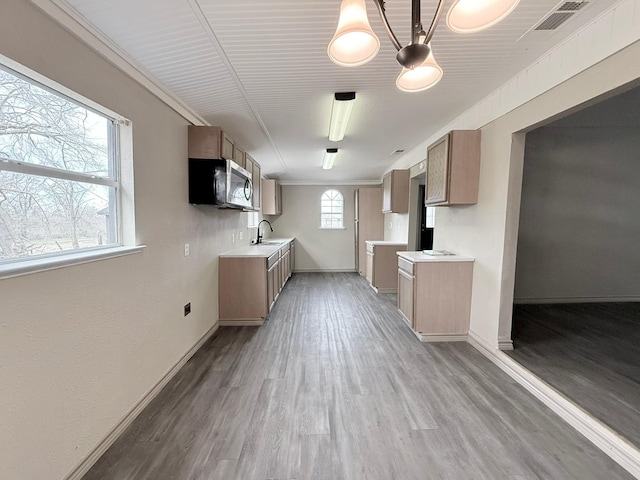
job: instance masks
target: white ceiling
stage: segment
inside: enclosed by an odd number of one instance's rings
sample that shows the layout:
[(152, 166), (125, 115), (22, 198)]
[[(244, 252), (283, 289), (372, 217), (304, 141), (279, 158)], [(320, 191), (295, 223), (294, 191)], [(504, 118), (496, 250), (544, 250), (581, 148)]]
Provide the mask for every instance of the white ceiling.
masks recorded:
[[(555, 32), (531, 32), (521, 37), (559, 4), (558, 0), (522, 0), (516, 10), (503, 22), (486, 31), (466, 36), (451, 33), (442, 20), (431, 43), (436, 59), (445, 71), (443, 80), (432, 89), (418, 93), (402, 93), (394, 87), (400, 68), (372, 0), (366, 0), (371, 24), (383, 44), (377, 57), (367, 65), (354, 68), (339, 67), (329, 60), (325, 51), (337, 24), (340, 0), (53, 0), (59, 5), (73, 9), (133, 59), (176, 97), (211, 124), (220, 125), (260, 163), (265, 174), (288, 182), (343, 183), (379, 180), (385, 169), (399, 157), (389, 155), (398, 148), (408, 151), (586, 23), (617, 2), (594, 0)], [(327, 137), (333, 92), (357, 91), (357, 99), (344, 141), (329, 143)], [(387, 17), (404, 46), (410, 32), (411, 0), (386, 0)], [(335, 146), (340, 152), (333, 170), (321, 170), (323, 150)], [(430, 23), (437, 0), (422, 0), (422, 16), (425, 27)]]

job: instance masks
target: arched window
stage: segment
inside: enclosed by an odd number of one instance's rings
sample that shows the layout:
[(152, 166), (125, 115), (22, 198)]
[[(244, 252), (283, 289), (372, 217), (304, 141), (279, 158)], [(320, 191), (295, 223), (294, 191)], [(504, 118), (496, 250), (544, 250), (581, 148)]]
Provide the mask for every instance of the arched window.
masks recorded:
[(340, 229), (344, 228), (343, 224), (344, 208), (344, 202), (343, 195), (337, 190), (331, 189), (324, 192), (321, 197), (320, 214), (321, 219), (320, 228), (329, 229)]

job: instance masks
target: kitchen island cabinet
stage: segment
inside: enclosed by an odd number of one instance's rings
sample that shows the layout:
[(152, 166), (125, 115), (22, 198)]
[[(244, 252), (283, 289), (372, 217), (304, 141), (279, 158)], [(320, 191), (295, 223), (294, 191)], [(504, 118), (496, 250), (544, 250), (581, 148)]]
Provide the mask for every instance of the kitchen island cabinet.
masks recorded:
[(219, 326), (244, 325), (262, 325), (266, 317), (272, 308), (287, 280), (291, 277), (293, 269), (294, 239), (269, 239), (266, 244), (248, 246), (222, 254), (219, 258)]
[(422, 342), (451, 341), (467, 341), (469, 327), (472, 279), (474, 258), (455, 255), (438, 256), (425, 254), (421, 252), (398, 252), (398, 307), (405, 320)]

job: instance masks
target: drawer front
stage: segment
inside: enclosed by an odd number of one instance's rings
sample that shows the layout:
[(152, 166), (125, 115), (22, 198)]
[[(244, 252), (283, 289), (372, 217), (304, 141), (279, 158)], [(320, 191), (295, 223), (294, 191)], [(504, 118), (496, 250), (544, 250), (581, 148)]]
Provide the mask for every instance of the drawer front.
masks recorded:
[(413, 275), (414, 271), (414, 263), (407, 260), (401, 257), (398, 257), (398, 268), (412, 275)]
[(366, 251), (372, 253), (374, 252), (374, 245), (367, 243), (366, 246)]

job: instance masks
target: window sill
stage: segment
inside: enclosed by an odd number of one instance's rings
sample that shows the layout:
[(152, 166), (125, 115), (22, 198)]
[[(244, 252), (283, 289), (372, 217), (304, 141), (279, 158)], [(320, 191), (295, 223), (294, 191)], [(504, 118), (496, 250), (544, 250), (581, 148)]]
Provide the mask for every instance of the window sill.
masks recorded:
[(106, 248), (95, 251), (71, 253), (57, 257), (53, 257), (18, 261), (7, 264), (0, 264), (0, 280), (28, 274), (35, 273), (87, 263), (139, 253), (147, 246), (142, 245), (140, 246)]

